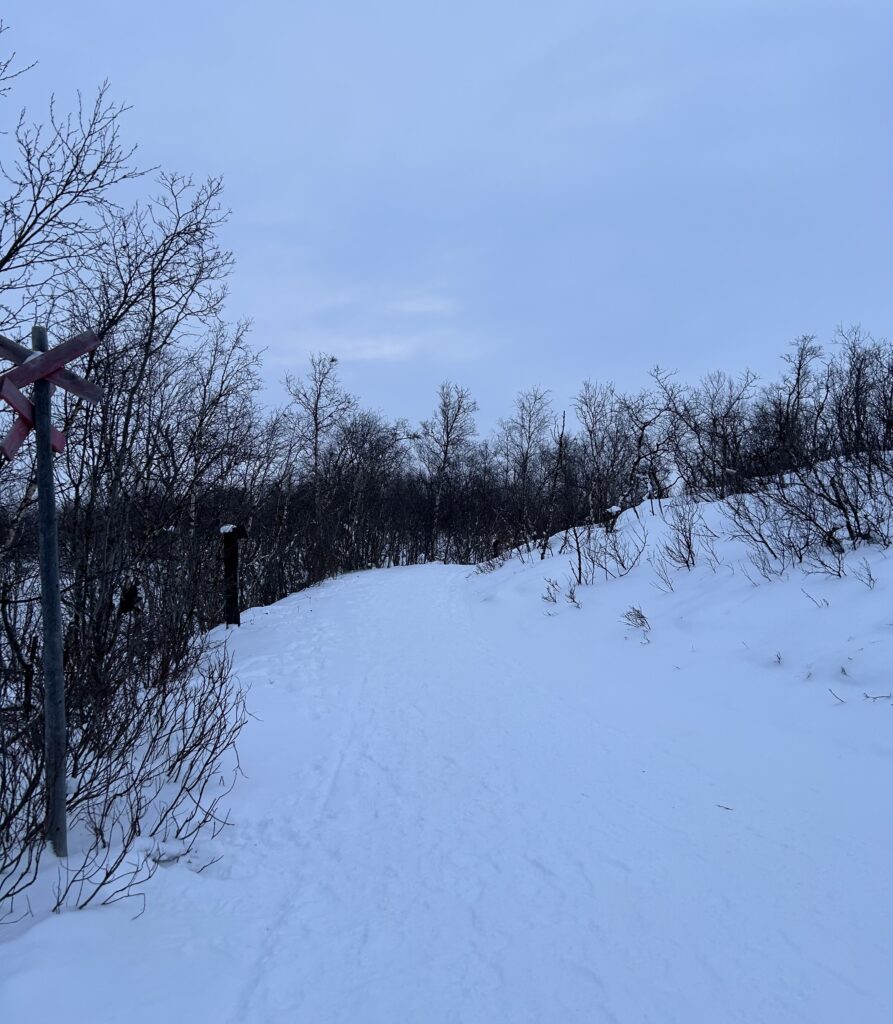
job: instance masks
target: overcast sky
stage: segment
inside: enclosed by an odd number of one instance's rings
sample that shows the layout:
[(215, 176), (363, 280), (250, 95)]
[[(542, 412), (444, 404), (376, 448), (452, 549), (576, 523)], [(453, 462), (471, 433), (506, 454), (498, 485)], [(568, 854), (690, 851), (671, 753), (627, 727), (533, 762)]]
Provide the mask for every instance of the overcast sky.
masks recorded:
[(508, 412), (515, 391), (535, 383), (551, 389), (560, 408), (587, 376), (637, 388), (656, 362), (693, 378), (713, 368), (773, 373), (786, 344), (803, 332), (831, 340), (836, 325), (858, 323), (878, 336), (889, 336), (893, 319), (893, 4), (888, 0), (614, 0), (336, 0), (234, 3), (14, 0), (3, 4), (7, 44), (39, 63), (16, 92), (37, 116), (52, 91), (64, 106), (108, 77), (114, 97), (133, 105), (125, 126), (144, 164), (225, 178), (232, 217), (224, 237), (237, 259), (228, 313), (253, 318), (256, 345), (265, 347), (271, 400), (286, 369), (300, 370), (313, 350), (337, 354), (345, 383), (368, 405), (415, 420), (429, 412), (438, 382), (447, 377), (469, 386), (481, 405), (482, 427)]

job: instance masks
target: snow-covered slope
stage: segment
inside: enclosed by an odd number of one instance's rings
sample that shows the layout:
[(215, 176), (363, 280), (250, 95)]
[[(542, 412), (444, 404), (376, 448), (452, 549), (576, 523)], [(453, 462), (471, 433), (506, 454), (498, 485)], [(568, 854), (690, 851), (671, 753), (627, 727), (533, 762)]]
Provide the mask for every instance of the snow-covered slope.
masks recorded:
[[(659, 590), (646, 562), (623, 578), (578, 590), (580, 606), (542, 601), (546, 576), (565, 581), (566, 557), (508, 563), (490, 574), (439, 565), (355, 574), (247, 614), (230, 640), (253, 715), (239, 745), (244, 776), (232, 796), (232, 828), (186, 863), (163, 868), (148, 885), (146, 911), (131, 902), (0, 930), (0, 1021), (377, 1023), (458, 1022), (706, 1022), (884, 1022), (893, 1019), (890, 781), (893, 641), (892, 559), (875, 550), (869, 556), (876, 582), (798, 575), (754, 585), (741, 568), (744, 552), (725, 541), (719, 565), (674, 573), (674, 591)], [(623, 621), (633, 605), (648, 618), (648, 632)], [(661, 528), (642, 511), (654, 544)]]

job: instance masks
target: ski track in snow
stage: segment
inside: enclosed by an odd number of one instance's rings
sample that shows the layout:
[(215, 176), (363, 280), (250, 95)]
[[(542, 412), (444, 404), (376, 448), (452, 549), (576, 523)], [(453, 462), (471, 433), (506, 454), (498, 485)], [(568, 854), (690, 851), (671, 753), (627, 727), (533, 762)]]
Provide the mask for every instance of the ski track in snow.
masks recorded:
[[(253, 714), (240, 743), (243, 778), (232, 795), (234, 825), (212, 847), (224, 858), (197, 876), (182, 865), (164, 869), (148, 884), (148, 911), (134, 921), (122, 906), (22, 925), (0, 948), (0, 1020), (227, 1021), (233, 1024), (427, 1022), (748, 1022), (878, 1022), (891, 1020), (889, 824), (890, 708), (861, 700), (861, 689), (885, 685), (891, 633), (883, 596), (816, 583), (853, 621), (806, 601), (794, 580), (757, 588), (725, 574), (692, 573), (668, 596), (631, 577), (580, 591), (584, 608), (548, 607), (538, 599), (557, 561), (543, 565), (511, 563), (488, 577), (440, 565), (354, 574), (250, 613), (230, 640)], [(631, 603), (645, 606), (654, 627), (648, 644), (619, 620)], [(49, 985), (54, 954), (68, 963), (67, 984)], [(837, 664), (848, 656), (858, 679), (847, 689)], [(846, 706), (834, 705), (826, 686), (845, 691)], [(32, 1000), (45, 989), (43, 1019)]]

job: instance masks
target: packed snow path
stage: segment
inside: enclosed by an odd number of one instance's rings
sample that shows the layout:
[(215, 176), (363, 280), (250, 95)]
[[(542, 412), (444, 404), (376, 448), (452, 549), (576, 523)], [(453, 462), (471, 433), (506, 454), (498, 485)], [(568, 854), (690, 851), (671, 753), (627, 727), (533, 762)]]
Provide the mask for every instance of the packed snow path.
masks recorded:
[[(511, 564), (488, 577), (441, 565), (355, 574), (247, 614), (230, 641), (253, 715), (239, 745), (244, 778), (232, 796), (234, 826), (204, 852), (222, 859), (198, 874), (182, 864), (162, 869), (148, 885), (145, 914), (126, 904), (46, 919), (0, 945), (0, 1020), (369, 1024), (655, 1022), (659, 1024), (888, 1021), (891, 1015), (890, 706), (862, 698), (890, 654), (889, 606), (853, 582), (818, 581), (832, 606), (809, 602), (794, 584), (734, 585), (708, 573), (669, 595), (629, 578), (581, 593), (584, 609), (542, 603), (544, 567)], [(630, 603), (641, 604), (651, 619), (650, 643), (619, 620)], [(839, 672), (850, 651), (850, 680)]]

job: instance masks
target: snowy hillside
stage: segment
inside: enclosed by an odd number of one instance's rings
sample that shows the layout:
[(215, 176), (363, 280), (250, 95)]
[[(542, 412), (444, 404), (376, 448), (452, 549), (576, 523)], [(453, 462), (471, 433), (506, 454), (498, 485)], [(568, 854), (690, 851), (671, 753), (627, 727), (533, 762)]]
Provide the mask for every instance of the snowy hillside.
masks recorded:
[(568, 554), (510, 560), (490, 573), (441, 564), (352, 574), (243, 616), (243, 627), (229, 638), (253, 717), (240, 738), (241, 779), (231, 797), (233, 827), (148, 882), (144, 914), (138, 900), (0, 929), (0, 1021), (382, 1024), (460, 1022), (644, 1022), (698, 1024), (855, 1021), (872, 1024), (893, 1020), (890, 774), (893, 749), (893, 560), (878, 548), (856, 552), (844, 579), (795, 572), (769, 581), (753, 569), (742, 546), (724, 539), (690, 571), (674, 569), (668, 589), (646, 557), (658, 551), (664, 526), (645, 508), (625, 515), (620, 529), (646, 528), (649, 548), (629, 575), (576, 589), (576, 605), (567, 600)]

